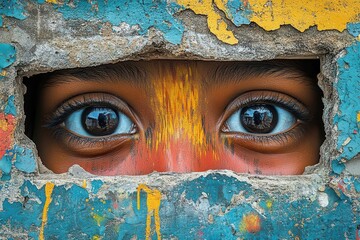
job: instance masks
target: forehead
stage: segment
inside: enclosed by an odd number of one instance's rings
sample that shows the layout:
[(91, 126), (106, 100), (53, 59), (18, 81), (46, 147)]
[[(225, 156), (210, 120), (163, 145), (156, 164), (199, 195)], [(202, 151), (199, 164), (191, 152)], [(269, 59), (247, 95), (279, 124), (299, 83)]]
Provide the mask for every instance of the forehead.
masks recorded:
[(267, 76), (276, 77), (281, 76), (293, 79), (298, 79), (302, 81), (312, 79), (314, 84), (317, 82), (314, 80), (319, 72), (319, 62), (315, 60), (280, 60), (252, 62), (247, 61), (237, 62), (225, 62), (203, 61), (185, 60), (181, 61), (171, 60), (155, 60), (151, 61), (141, 61), (135, 62), (131, 61), (86, 68), (73, 69), (56, 71), (53, 73), (43, 75), (41, 78), (45, 80), (45, 86), (62, 83), (68, 81), (82, 80), (83, 81), (126, 81), (137, 85), (146, 84), (147, 81), (153, 81), (161, 75), (166, 74), (166, 69), (168, 74), (175, 73), (177, 70), (182, 69), (199, 73), (198, 78), (205, 84), (219, 84), (231, 81), (235, 82), (245, 78)]

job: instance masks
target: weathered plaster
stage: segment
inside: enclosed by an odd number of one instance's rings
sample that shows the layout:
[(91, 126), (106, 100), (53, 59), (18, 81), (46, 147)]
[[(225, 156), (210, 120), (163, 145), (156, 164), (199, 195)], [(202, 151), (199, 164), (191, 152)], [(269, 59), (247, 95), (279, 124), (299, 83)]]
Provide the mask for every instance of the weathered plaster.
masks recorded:
[[(359, 167), (360, 100), (359, 96), (360, 4), (358, 0), (338, 1), (284, 1), (276, 0), (220, 1), (122, 1), (64, 1), (46, 0), (31, 1), (5, 0), (0, 3), (0, 169), (0, 238), (17, 239), (132, 239), (160, 238), (167, 239), (327, 239), (359, 239), (359, 224), (360, 179), (355, 169)], [(324, 117), (326, 136), (320, 164), (308, 171), (308, 175), (287, 177), (252, 176), (225, 171), (184, 174), (156, 174), (134, 177), (96, 177), (82, 172), (75, 167), (69, 174), (59, 175), (39, 173), (36, 152), (24, 134), (23, 90), (20, 79), (25, 76), (58, 69), (97, 65), (130, 59), (169, 58), (214, 60), (257, 60), (279, 58), (313, 58), (321, 55), (325, 110)]]

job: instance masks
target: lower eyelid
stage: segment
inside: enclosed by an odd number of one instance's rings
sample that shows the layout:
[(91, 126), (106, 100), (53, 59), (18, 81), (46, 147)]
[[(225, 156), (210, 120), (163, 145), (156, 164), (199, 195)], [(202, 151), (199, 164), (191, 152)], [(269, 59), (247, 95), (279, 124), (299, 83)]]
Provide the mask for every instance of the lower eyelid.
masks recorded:
[(93, 138), (83, 137), (78, 136), (58, 125), (52, 132), (54, 138), (66, 149), (74, 154), (79, 154), (83, 156), (92, 155), (102, 155), (115, 150), (115, 149), (125, 147), (126, 143), (128, 143), (133, 140), (137, 140), (139, 138), (139, 134), (129, 134), (117, 135), (102, 137)]
[(292, 127), (292, 128), (285, 132), (277, 134), (271, 135), (261, 135), (241, 133), (227, 132), (229, 133), (221, 133), (221, 138), (224, 141), (229, 142), (233, 144), (237, 144), (248, 149), (259, 152), (266, 153), (273, 153), (282, 152), (285, 148), (289, 148), (291, 146), (296, 146), (302, 139), (307, 130), (307, 125), (299, 121)]

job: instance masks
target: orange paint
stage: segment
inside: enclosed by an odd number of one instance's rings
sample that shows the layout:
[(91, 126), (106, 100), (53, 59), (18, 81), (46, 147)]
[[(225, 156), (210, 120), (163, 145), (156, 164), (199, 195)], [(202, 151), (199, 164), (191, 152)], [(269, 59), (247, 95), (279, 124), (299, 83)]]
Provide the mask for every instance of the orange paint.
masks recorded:
[(252, 213), (250, 214), (244, 215), (240, 224), (240, 230), (243, 232), (248, 231), (246, 232), (254, 233), (259, 232), (261, 229), (261, 220), (259, 216), (256, 214)]
[(13, 137), (15, 126), (16, 120), (14, 116), (10, 114), (6, 115), (4, 113), (0, 113), (0, 140), (1, 138), (0, 145), (0, 160), (4, 155), (6, 151), (6, 150), (10, 149), (13, 143)]
[(152, 109), (156, 109), (154, 120), (156, 124), (151, 135), (146, 137), (146, 144), (139, 144), (137, 152), (137, 159), (143, 159), (138, 162), (139, 166), (153, 164), (156, 171), (163, 171), (186, 172), (197, 170), (201, 172), (200, 166), (200, 161), (208, 162), (209, 167), (217, 158), (214, 150), (211, 144), (211, 137), (206, 137), (200, 101), (202, 95), (201, 88), (202, 77), (198, 73), (195, 66), (184, 63), (163, 67), (160, 65), (157, 69), (154, 79), (149, 79), (151, 84), (150, 88), (154, 95), (150, 101)]

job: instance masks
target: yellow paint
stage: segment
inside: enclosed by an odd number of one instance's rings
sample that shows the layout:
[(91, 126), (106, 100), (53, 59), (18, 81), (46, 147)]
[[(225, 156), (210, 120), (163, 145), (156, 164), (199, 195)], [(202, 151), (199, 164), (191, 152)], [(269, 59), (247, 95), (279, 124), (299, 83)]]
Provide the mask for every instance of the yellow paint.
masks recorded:
[(151, 238), (151, 216), (154, 215), (155, 224), (155, 228), (157, 235), (157, 239), (159, 240), (161, 239), (160, 226), (160, 220), (159, 211), (161, 199), (161, 193), (159, 190), (155, 189), (151, 189), (147, 186), (144, 184), (140, 184), (137, 188), (137, 209), (140, 210), (140, 192), (143, 191), (147, 193), (147, 208), (146, 229), (146, 240), (152, 239)]
[(46, 0), (47, 4), (48, 3), (58, 4), (58, 1), (56, 0)]
[(156, 96), (153, 104), (158, 113), (155, 120), (159, 127), (159, 129), (154, 135), (153, 143), (157, 151), (159, 145), (165, 146), (165, 150), (170, 147), (170, 143), (179, 140), (187, 140), (192, 144), (194, 152), (202, 153), (206, 146), (206, 138), (202, 123), (201, 112), (199, 108), (199, 103), (200, 81), (195, 81), (201, 79), (201, 76), (196, 76), (197, 73), (193, 71), (191, 67), (186, 64), (176, 64), (173, 69), (165, 68), (160, 68), (159, 79), (153, 79), (155, 95)]
[(360, 122), (360, 112), (357, 112), (357, 122)]
[(8, 73), (4, 70), (3, 69), (0, 73), (0, 76), (5, 77), (7, 74)]
[(42, 217), (42, 222), (39, 235), (39, 240), (44, 240), (44, 228), (47, 222), (48, 218), (48, 212), (49, 206), (52, 200), (52, 198), (51, 197), (54, 186), (54, 184), (50, 182), (47, 182), (45, 186), (45, 196), (46, 198), (43, 210)]
[(270, 209), (271, 209), (273, 204), (271, 200), (267, 200), (266, 203), (267, 208)]
[(254, 22), (266, 30), (274, 30), (280, 28), (281, 25), (290, 24), (295, 28), (302, 32), (309, 28), (309, 27), (317, 25), (318, 30), (329, 30), (333, 29), (343, 31), (346, 27), (347, 23), (360, 21), (360, 0), (328, 0), (324, 1), (304, 0), (248, 0), (252, 14), (250, 18), (250, 21)]
[(0, 129), (3, 131), (7, 131), (8, 129), (8, 123), (6, 119), (0, 119)]
[(94, 235), (92, 238), (92, 240), (101, 240), (101, 237), (98, 235)]
[(207, 22), (209, 30), (220, 40), (226, 43), (231, 44), (237, 44), (238, 42), (233, 33), (233, 32), (227, 29), (228, 27), (227, 23), (222, 18), (220, 14), (215, 10), (214, 5), (218, 8), (222, 10), (226, 13), (226, 9), (225, 4), (228, 0), (216, 0), (212, 1), (206, 0), (177, 0), (177, 3), (184, 6), (187, 9), (191, 9), (195, 14), (205, 15), (207, 18)]
[(87, 181), (84, 179), (82, 183), (82, 187), (85, 188), (87, 187)]
[[(265, 30), (274, 30), (279, 29), (281, 25), (291, 25), (298, 30), (302, 32), (312, 26), (317, 26), (318, 30), (335, 30), (342, 31), (346, 29), (347, 23), (356, 22), (360, 21), (360, 0), (325, 0), (327, 1), (304, 0), (243, 0), (244, 4), (249, 8), (250, 12), (249, 20), (256, 23)], [(220, 40), (229, 44), (237, 44), (238, 40), (235, 37), (233, 32), (227, 29), (228, 25), (221, 16), (216, 8), (225, 13), (227, 20), (231, 21), (227, 4), (228, 0), (177, 0), (177, 3), (181, 5), (186, 9), (192, 10), (196, 14), (207, 16), (207, 22), (209, 30)], [(360, 36), (357, 36), (358, 40), (360, 40)]]
[(95, 213), (91, 213), (91, 214), (93, 218), (97, 223), (98, 227), (99, 226), (101, 225), (101, 221), (102, 223), (106, 218), (103, 216), (101, 216)]

